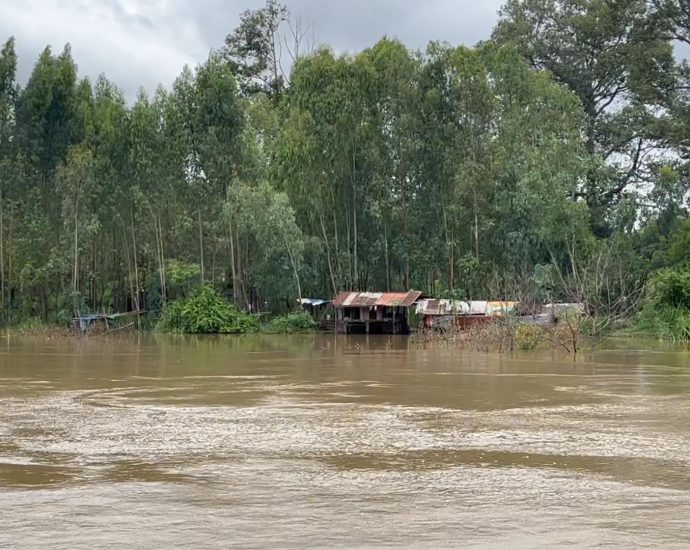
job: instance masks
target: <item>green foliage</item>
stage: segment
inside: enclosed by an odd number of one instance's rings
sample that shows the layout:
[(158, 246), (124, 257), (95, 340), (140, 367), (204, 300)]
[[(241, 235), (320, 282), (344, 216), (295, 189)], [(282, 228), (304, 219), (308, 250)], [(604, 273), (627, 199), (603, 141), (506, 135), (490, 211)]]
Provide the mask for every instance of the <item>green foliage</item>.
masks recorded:
[(315, 331), (317, 327), (310, 314), (303, 312), (289, 314), (272, 319), (267, 325), (262, 328), (263, 332), (274, 334), (306, 333)]
[(666, 269), (657, 273), (653, 279), (651, 285), (651, 300), (657, 306), (686, 309), (690, 310), (690, 269), (677, 269), (679, 270)]
[[(685, 267), (690, 256), (687, 203), (690, 113), (688, 64), (674, 62), (672, 37), (690, 43), (690, 19), (680, 0), (507, 0), (492, 39), (472, 49), (433, 42), (420, 53), (386, 37), (358, 54), (339, 55), (325, 47), (303, 56), (296, 51), (290, 74), (283, 74), (278, 61), (290, 14), (279, 0), (268, 0), (264, 7), (245, 12), (223, 48), (195, 68), (184, 67), (171, 88), (140, 94), (130, 106), (121, 91), (103, 76), (93, 83), (79, 77), (69, 46), (57, 55), (45, 48), (23, 87), (17, 84), (17, 58), (13, 38), (0, 49), (0, 299), (6, 324), (23, 318), (64, 319), (77, 307), (94, 311), (148, 310), (154, 318), (165, 309), (161, 325), (165, 330), (240, 332), (252, 323), (223, 300), (196, 289), (204, 284), (223, 289), (240, 310), (273, 314), (290, 311), (297, 297), (328, 297), (343, 289), (395, 290), (417, 288), (434, 297), (584, 301), (600, 330), (601, 320), (630, 312), (652, 269)], [(664, 273), (655, 282), (656, 292), (677, 296), (679, 283)], [(294, 26), (290, 30), (304, 38), (304, 29)]]
[(167, 305), (162, 314), (157, 327), (159, 332), (194, 334), (242, 334), (257, 330), (257, 322), (249, 315), (240, 311), (229, 303), (211, 286), (205, 285), (185, 299), (174, 301)]
[(532, 351), (537, 349), (546, 342), (544, 331), (542, 327), (532, 325), (520, 324), (515, 328), (515, 338), (516, 346), (519, 350), (528, 351)]
[(168, 298), (173, 300), (186, 297), (194, 289), (199, 286), (200, 278), (200, 268), (198, 264), (192, 263), (185, 263), (179, 260), (173, 259), (166, 264), (166, 274), (168, 285)]
[(13, 327), (13, 331), (19, 334), (35, 334), (50, 330), (50, 329), (55, 328), (39, 317), (30, 317), (20, 321), (20, 322)]
[(666, 256), (668, 265), (673, 266), (688, 266), (690, 263), (690, 219), (686, 219), (673, 235), (669, 244), (668, 251)]
[(667, 19), (652, 15), (653, 2), (642, 0), (613, 1), (605, 0), (507, 0), (500, 13), (500, 20), (492, 36), (496, 43), (514, 45), (537, 70), (545, 70), (579, 97), (585, 128), (582, 137), (589, 165), (584, 180), (576, 191), (592, 209), (591, 225), (598, 236), (608, 236), (613, 229), (610, 218), (611, 210), (628, 189), (634, 185), (651, 160), (644, 152), (658, 137), (658, 121), (645, 103), (658, 101), (664, 90), (671, 89), (674, 60), (673, 47), (668, 38)]
[(644, 334), (648, 334), (657, 338), (681, 342), (690, 342), (690, 309), (665, 305), (663, 306), (648, 306), (644, 308), (640, 315), (636, 326), (636, 330)]
[(654, 276), (650, 285), (650, 289), (646, 304), (639, 316), (636, 329), (652, 335), (656, 337), (686, 342), (690, 340), (690, 269), (663, 269)]
[[(248, 10), (240, 15), (240, 25), (226, 39), (225, 55), (233, 72), (241, 77), (243, 90), (248, 95), (260, 92), (276, 95), (282, 91), (285, 85), (280, 64), (284, 39), (278, 32), (281, 25), (288, 20), (289, 13), (287, 7), (276, 0), (267, 0), (265, 7), (255, 10)], [(297, 52), (291, 52), (295, 57)]]

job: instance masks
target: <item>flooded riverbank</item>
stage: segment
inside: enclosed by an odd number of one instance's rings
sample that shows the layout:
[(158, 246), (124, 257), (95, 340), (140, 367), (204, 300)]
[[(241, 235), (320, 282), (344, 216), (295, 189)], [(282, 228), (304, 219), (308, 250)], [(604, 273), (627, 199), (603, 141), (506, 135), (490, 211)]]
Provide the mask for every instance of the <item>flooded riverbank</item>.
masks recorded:
[(56, 341), (15, 339), (0, 349), (0, 548), (172, 548), (374, 547), (378, 546), (500, 548), (631, 546), (677, 548), (690, 546), (687, 524), (690, 508), (690, 356), (683, 351), (636, 348), (635, 341), (573, 358), (556, 352), (503, 356), (414, 347), (404, 338), (353, 338), (312, 335), (291, 337), (191, 338), (143, 337)]

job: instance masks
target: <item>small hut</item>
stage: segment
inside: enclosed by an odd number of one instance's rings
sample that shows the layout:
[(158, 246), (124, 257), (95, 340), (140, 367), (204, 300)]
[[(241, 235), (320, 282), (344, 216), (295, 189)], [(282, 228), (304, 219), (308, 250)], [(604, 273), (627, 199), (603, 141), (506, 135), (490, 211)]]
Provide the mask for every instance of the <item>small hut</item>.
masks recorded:
[[(71, 327), (74, 332), (84, 334), (88, 332), (103, 333), (117, 331), (135, 326), (136, 318), (146, 312), (138, 311), (133, 312), (108, 314), (102, 313), (97, 313), (81, 314), (73, 319)], [(127, 324), (122, 325), (121, 321), (128, 318), (135, 318)]]
[(336, 329), (339, 334), (409, 334), (408, 315), (408, 308), (412, 307), (422, 296), (422, 292), (416, 291), (387, 293), (373, 292), (341, 292), (332, 303), (336, 313)]
[(334, 330), (335, 322), (331, 313), (331, 301), (327, 300), (311, 298), (301, 298), (299, 303), (303, 311), (309, 314), (317, 324), (319, 330), (331, 332)]
[(297, 301), (301, 307), (304, 311), (308, 313), (317, 321), (319, 320), (321, 311), (325, 308), (329, 306), (331, 302), (329, 300), (310, 298), (303, 298)]
[(488, 301), (470, 301), (430, 299), (418, 302), (416, 313), (423, 317), (422, 325), (423, 329), (446, 330), (454, 329), (465, 330), (478, 326), (494, 323), (497, 319), (506, 315), (514, 310), (516, 306), (516, 302)]

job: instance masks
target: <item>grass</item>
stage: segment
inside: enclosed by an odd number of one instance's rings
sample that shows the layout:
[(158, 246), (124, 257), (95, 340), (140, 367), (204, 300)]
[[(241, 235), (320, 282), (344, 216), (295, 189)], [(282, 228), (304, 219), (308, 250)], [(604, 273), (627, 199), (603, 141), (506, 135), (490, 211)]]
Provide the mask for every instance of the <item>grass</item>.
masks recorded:
[(690, 343), (690, 309), (679, 307), (655, 305), (657, 306), (645, 308), (641, 313), (636, 323), (628, 329), (629, 334), (645, 335), (659, 339), (668, 340), (675, 342)]

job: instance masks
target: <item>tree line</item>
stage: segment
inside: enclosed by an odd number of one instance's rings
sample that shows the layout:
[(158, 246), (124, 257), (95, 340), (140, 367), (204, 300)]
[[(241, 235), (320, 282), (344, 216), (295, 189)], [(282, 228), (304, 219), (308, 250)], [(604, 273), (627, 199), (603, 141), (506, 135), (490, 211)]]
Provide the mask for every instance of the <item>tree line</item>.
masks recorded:
[(170, 89), (159, 87), (152, 96), (141, 91), (133, 104), (103, 75), (94, 82), (80, 77), (68, 44), (59, 54), (47, 47), (40, 55), (25, 86), (17, 84), (15, 42), (9, 37), (0, 51), (0, 301), (5, 325), (33, 318), (60, 323), (82, 311), (161, 311), (167, 303), (206, 283), (216, 287), (243, 310), (280, 312), (291, 309), (299, 297), (328, 297), (343, 289), (393, 290), (414, 288), (439, 297), (545, 299), (586, 298), (609, 309), (630, 310), (658, 270), (683, 268), (690, 256), (690, 225), (686, 206), (690, 144), (690, 65), (679, 55), (690, 42), (690, 9), (682, 0), (507, 0), (491, 37), (471, 48), (435, 42), (418, 52), (389, 37), (356, 54), (336, 55), (330, 48), (308, 45), (308, 30), (278, 0), (269, 0), (264, 8), (245, 12), (237, 29), (197, 68), (184, 67)]

